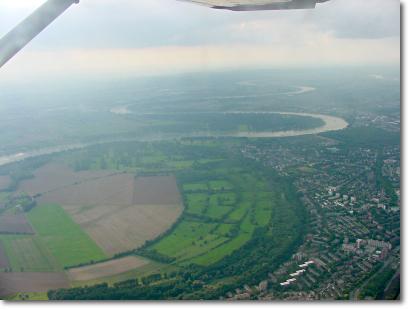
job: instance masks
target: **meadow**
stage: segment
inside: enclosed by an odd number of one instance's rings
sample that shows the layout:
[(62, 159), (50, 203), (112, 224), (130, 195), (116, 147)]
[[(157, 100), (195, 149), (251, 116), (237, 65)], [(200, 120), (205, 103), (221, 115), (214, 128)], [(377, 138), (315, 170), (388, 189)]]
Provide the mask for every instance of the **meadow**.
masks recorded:
[[(185, 208), (182, 220), (171, 233), (145, 250), (154, 252), (171, 259), (178, 265), (196, 264), (204, 266), (213, 264), (238, 249), (251, 239), (256, 228), (266, 226), (270, 219), (272, 211), (275, 206), (273, 199), (273, 189), (270, 189), (266, 179), (256, 173), (234, 167), (228, 161), (214, 163), (214, 168), (207, 173), (198, 166), (190, 171), (188, 179), (184, 178), (188, 173), (181, 174), (179, 180), (183, 193)], [(195, 179), (194, 183), (189, 181), (189, 179)]]
[(60, 265), (64, 267), (74, 266), (83, 263), (93, 261), (97, 261), (107, 258), (103, 252), (95, 243), (82, 229), (79, 225), (74, 222), (60, 206), (51, 204), (49, 205), (43, 205), (35, 208), (28, 214), (28, 218), (38, 235), (38, 237), (47, 248), (51, 255), (56, 258)]

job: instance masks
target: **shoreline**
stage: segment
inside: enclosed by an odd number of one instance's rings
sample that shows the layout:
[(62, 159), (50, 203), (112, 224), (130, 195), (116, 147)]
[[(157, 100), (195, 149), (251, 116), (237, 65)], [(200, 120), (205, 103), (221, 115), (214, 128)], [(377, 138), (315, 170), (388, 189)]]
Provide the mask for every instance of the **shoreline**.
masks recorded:
[[(183, 135), (176, 135), (170, 138), (189, 138), (212, 137), (216, 138), (220, 137), (243, 138), (278, 138), (298, 136), (317, 134), (325, 132), (342, 130), (348, 127), (350, 125), (342, 118), (328, 115), (309, 113), (287, 112), (252, 111), (233, 111), (231, 112), (220, 112), (227, 114), (272, 114), (289, 115), (311, 117), (320, 119), (324, 122), (323, 126), (311, 129), (301, 130), (276, 131), (272, 132), (242, 132), (222, 134), (202, 133), (198, 133)], [(66, 145), (51, 147), (25, 152), (21, 152), (14, 154), (2, 156), (0, 158), (0, 167), (27, 159), (41, 156), (54, 154), (66, 151), (81, 149), (94, 145), (125, 141), (143, 141), (147, 139), (115, 139), (111, 141), (103, 141), (91, 143), (81, 143)], [(159, 141), (167, 139), (160, 136), (150, 139)]]

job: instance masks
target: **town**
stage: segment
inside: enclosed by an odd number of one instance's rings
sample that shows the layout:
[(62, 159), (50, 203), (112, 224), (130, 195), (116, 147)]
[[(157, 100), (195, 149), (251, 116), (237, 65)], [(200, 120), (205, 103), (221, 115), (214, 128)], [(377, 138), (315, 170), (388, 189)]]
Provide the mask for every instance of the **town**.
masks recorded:
[(247, 143), (240, 150), (244, 157), (259, 162), (283, 176), (292, 177), (301, 199), (309, 214), (304, 241), (295, 254), (277, 270), (273, 270), (257, 287), (243, 286), (223, 297), (232, 300), (254, 299), (269, 300), (300, 300), (373, 299), (386, 297), (400, 280), (400, 146), (395, 144), (377, 145), (356, 145), (349, 143), (340, 143), (336, 140), (325, 137), (315, 137), (303, 143), (292, 143), (287, 140)]

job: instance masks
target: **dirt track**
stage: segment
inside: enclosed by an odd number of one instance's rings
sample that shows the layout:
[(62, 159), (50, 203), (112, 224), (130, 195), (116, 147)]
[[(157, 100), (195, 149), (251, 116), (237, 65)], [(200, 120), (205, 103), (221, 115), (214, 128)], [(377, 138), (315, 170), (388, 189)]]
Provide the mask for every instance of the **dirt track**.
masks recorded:
[(148, 261), (142, 258), (137, 257), (133, 256), (126, 257), (97, 264), (83, 267), (70, 269), (68, 273), (70, 280), (75, 281), (87, 281), (101, 278), (119, 274), (123, 273), (148, 264)]

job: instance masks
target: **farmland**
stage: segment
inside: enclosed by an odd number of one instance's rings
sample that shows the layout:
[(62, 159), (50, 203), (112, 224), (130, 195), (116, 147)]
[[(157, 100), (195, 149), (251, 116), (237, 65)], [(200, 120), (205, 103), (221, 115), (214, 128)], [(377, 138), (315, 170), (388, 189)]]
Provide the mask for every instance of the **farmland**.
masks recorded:
[(34, 172), (34, 178), (22, 182), (18, 189), (38, 196), (37, 201), (41, 204), (59, 204), (70, 216), (94, 241), (103, 251), (106, 256), (110, 257), (116, 254), (132, 250), (142, 245), (147, 241), (155, 238), (172, 225), (182, 212), (182, 201), (177, 187), (175, 178), (171, 176), (143, 176), (135, 178), (134, 174), (113, 170), (95, 170), (75, 171), (60, 162), (51, 162), (41, 167)]
[(106, 258), (102, 251), (85, 232), (84, 233), (80, 226), (73, 221), (59, 205), (44, 205), (34, 209), (28, 214), (29, 218), (39, 237), (53, 256), (64, 267), (76, 265), (87, 262), (100, 260)]
[(3, 247), (2, 242), (0, 242), (0, 270), (5, 270), (9, 268), (9, 261), (5, 251)]
[[(112, 284), (137, 277), (146, 281), (157, 281), (169, 272), (174, 275), (186, 268), (215, 268), (219, 264), (227, 264), (233, 257), (237, 257), (237, 262), (243, 262), (245, 251), (262, 232), (269, 232), (272, 226), (282, 227), (281, 218), (291, 216), (293, 211), (270, 176), (243, 161), (234, 153), (229, 153), (220, 142), (209, 140), (200, 141), (188, 139), (180, 142), (134, 143), (117, 143), (95, 146), (65, 154), (35, 169), (31, 178), (18, 183), (17, 192), (34, 196), (37, 203), (35, 207), (21, 214), (33, 230), (31, 235), (3, 234), (0, 238), (4, 254), (3, 265), (7, 264), (12, 272), (37, 273), (64, 272), (70, 285), (89, 285), (105, 282)], [(287, 249), (289, 241), (279, 244), (272, 259)], [(226, 268), (227, 278), (240, 279), (239, 268), (233, 272)], [(296, 220), (289, 220), (287, 224), (296, 225)], [(19, 292), (28, 292), (23, 284)], [(230, 143), (230, 148), (237, 145), (236, 141)], [(292, 241), (295, 236), (291, 234), (288, 240)]]
[[(41, 273), (60, 272), (65, 268), (104, 260), (118, 253), (131, 250), (143, 245), (146, 241), (154, 238), (170, 227), (182, 211), (182, 203), (175, 178), (170, 176), (148, 177), (140, 177), (115, 171), (85, 171), (75, 172), (60, 163), (50, 163), (34, 171), (34, 177), (20, 183), (19, 192), (26, 191), (37, 197), (38, 205), (27, 212), (9, 210), (0, 216), (0, 228), (4, 234), (0, 234), (0, 269), (36, 276)], [(68, 270), (70, 282), (88, 281), (111, 277), (141, 269), (150, 262), (146, 259), (129, 256), (123, 258)], [(17, 292), (32, 292), (26, 290), (28, 286), (21, 282), (21, 276), (16, 273), (14, 288)], [(53, 289), (53, 279), (60, 283), (57, 278), (50, 277), (48, 284)]]
[(133, 256), (128, 256), (126, 257), (96, 264), (77, 268), (70, 269), (68, 273), (70, 280), (75, 281), (86, 281), (98, 279), (115, 275), (124, 273), (131, 270), (145, 266), (149, 263), (147, 260)]
[[(278, 192), (264, 174), (242, 165), (236, 160), (223, 160), (226, 151), (216, 142), (210, 140), (199, 143), (193, 139), (182, 143), (171, 143), (167, 142), (144, 144), (140, 143), (128, 144), (116, 144), (92, 147), (72, 157), (75, 165), (84, 169), (93, 169), (102, 163), (110, 169), (116, 167), (129, 171), (137, 171), (141, 174), (172, 173), (176, 176), (185, 208), (181, 218), (175, 226), (163, 237), (151, 242), (138, 252), (154, 260), (172, 262), (178, 266), (188, 265), (192, 263), (204, 266), (212, 265), (240, 248), (253, 238), (253, 234), (258, 229), (265, 228), (270, 223), (274, 208), (282, 208), (283, 203)], [(155, 197), (156, 192), (169, 199), (166, 203), (176, 203), (180, 197), (173, 194), (177, 192), (170, 184), (171, 177), (148, 177), (137, 179), (136, 183), (145, 182), (134, 193), (134, 203), (147, 203), (146, 199), (160, 203), (161, 197)], [(175, 165), (176, 160), (180, 163), (192, 163), (189, 165)], [(155, 180), (162, 186), (156, 187), (151, 181)]]
[(77, 207), (66, 207), (77, 223), (79, 223), (84, 229), (104, 251), (109, 257), (115, 254), (132, 250), (142, 245), (148, 240), (155, 238), (165, 230), (170, 227), (172, 223), (179, 215), (182, 209), (181, 205), (133, 205), (128, 207), (108, 206), (100, 206), (83, 211)]
[[(267, 226), (271, 215), (271, 211), (275, 206), (272, 193), (261, 176), (255, 175), (243, 169), (236, 168), (236, 172), (228, 174), (226, 168), (229, 163), (220, 163), (214, 168), (219, 168), (212, 174), (212, 178), (204, 171), (191, 171), (189, 176), (182, 174), (180, 183), (183, 183), (183, 193), (186, 207), (183, 220), (171, 234), (149, 248), (147, 250), (172, 258), (175, 262), (184, 264), (193, 263), (201, 265), (211, 265), (239, 248), (252, 238), (255, 228)], [(196, 182), (191, 184), (190, 179)]]
[(25, 215), (26, 214), (20, 213), (16, 214), (6, 214), (0, 215), (0, 235), (1, 233), (10, 234), (34, 234), (33, 230), (31, 226), (28, 222)]
[(141, 177), (137, 178), (134, 185), (135, 187), (133, 197), (133, 204), (138, 205), (176, 205), (181, 204), (181, 198), (177, 187), (175, 178), (171, 176), (160, 176), (150, 177)]
[(31, 272), (27, 272), (23, 273), (19, 272), (12, 272), (8, 273), (0, 273), (0, 296), (7, 296), (15, 294), (21, 292), (29, 292), (31, 293), (44, 292), (51, 289), (69, 287), (69, 283), (65, 274), (61, 273), (37, 272), (38, 273)]
[(10, 177), (8, 176), (0, 176), (0, 190), (4, 190), (5, 189), (10, 185), (11, 181)]
[(35, 236), (9, 235), (1, 235), (0, 239), (3, 245), (3, 249), (9, 260), (9, 268), (11, 271), (26, 272), (41, 272), (61, 270), (60, 264), (54, 259), (39, 237)]
[(33, 196), (40, 194), (46, 193), (72, 185), (104, 177), (113, 173), (112, 171), (89, 171), (75, 172), (64, 164), (57, 162), (50, 162), (34, 171), (32, 178), (22, 181), (19, 185), (19, 191), (28, 193)]

